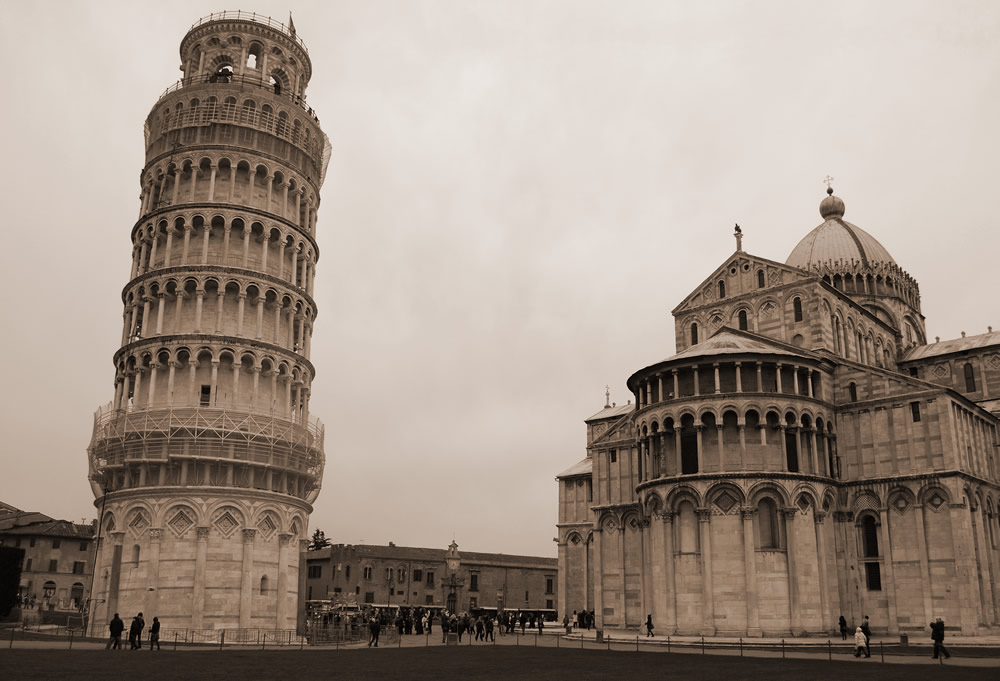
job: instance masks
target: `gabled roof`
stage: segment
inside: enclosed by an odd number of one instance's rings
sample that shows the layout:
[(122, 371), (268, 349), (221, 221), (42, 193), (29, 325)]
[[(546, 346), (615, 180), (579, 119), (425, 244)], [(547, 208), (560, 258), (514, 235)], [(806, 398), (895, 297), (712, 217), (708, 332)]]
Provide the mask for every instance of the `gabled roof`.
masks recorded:
[(635, 406), (629, 400), (628, 404), (615, 406), (607, 406), (595, 414), (585, 419), (585, 422), (589, 422), (618, 417), (628, 413), (634, 410)]
[[(675, 316), (686, 309), (700, 307), (718, 303), (716, 299), (692, 305), (692, 301), (700, 295), (707, 287), (712, 286), (714, 282), (722, 276), (725, 271), (735, 259), (745, 259), (758, 264), (765, 265), (787, 272), (795, 276), (801, 281), (812, 279), (818, 279), (817, 275), (795, 267), (745, 252), (737, 250), (728, 257), (703, 281), (688, 294), (671, 312)], [(723, 302), (727, 302), (730, 298), (737, 298), (737, 293), (727, 297)], [(755, 289), (754, 293), (758, 293), (765, 289)]]
[[(306, 554), (306, 559), (330, 559), (335, 550), (350, 550), (362, 558), (425, 562), (429, 563), (445, 561), (449, 552), (445, 549), (399, 546), (367, 545), (360, 544), (356, 545), (335, 545), (319, 551), (311, 551)], [(497, 553), (487, 553), (459, 551), (460, 559), (465, 563), (516, 564), (534, 563), (548, 565), (557, 561), (553, 558)]]
[(905, 355), (902, 361), (904, 362), (962, 352), (993, 346), (1000, 346), (1000, 332), (988, 332), (988, 333), (958, 338), (915, 347), (910, 349)]
[(588, 457), (556, 476), (556, 480), (560, 479), (584, 475), (588, 476), (592, 474), (592, 469), (593, 463), (592, 458)]

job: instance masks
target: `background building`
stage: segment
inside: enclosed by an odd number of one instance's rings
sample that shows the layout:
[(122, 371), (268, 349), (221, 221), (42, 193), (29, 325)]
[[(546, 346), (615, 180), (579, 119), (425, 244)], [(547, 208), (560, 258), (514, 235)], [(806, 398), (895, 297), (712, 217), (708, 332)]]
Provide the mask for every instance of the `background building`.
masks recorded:
[(674, 310), (677, 354), (634, 373), (626, 382), (636, 401), (620, 408), (610, 404), (587, 420), (587, 457), (559, 476), (559, 554), (563, 608), (594, 608), (600, 626), (635, 628), (651, 613), (661, 632), (752, 635), (831, 631), (842, 614), (853, 625), (869, 614), (874, 629), (922, 631), (937, 616), (966, 635), (990, 632), (1000, 626), (1000, 480), (999, 476), (1000, 332), (927, 344), (918, 285), (871, 235), (843, 219), (846, 206), (830, 191), (819, 207), (824, 222), (804, 236), (783, 264), (746, 253), (737, 227), (737, 249)]
[(508, 610), (557, 611), (557, 559), (492, 553), (459, 552), (457, 544), (453, 542), (447, 550), (427, 548), (339, 544), (323, 549), (303, 553), (306, 570), (304, 588), (299, 592), (302, 600), (331, 600), (335, 602), (379, 605), (440, 606), (454, 612), (504, 609)]
[(130, 233), (134, 247), (130, 278), (125, 287), (121, 346), (115, 354), (114, 400), (97, 411), (89, 453), (90, 477), (102, 525), (95, 590), (98, 606), (93, 622), (101, 628), (113, 613), (157, 615), (165, 627), (286, 629), (294, 627), (300, 540), (321, 485), (324, 462), (322, 425), (309, 414), (310, 388), (315, 372), (309, 358), (316, 305), (312, 297), (318, 250), (316, 239), (319, 195), (331, 147), (304, 95), (312, 73), (308, 51), (293, 28), (249, 13), (227, 12), (204, 17), (191, 27), (179, 45), (182, 80), (165, 90), (145, 121), (145, 164), (140, 174), (141, 212)]
[(24, 512), (5, 504), (0, 504), (0, 545), (16, 547), (25, 551), (18, 594), (24, 602), (34, 598), (36, 608), (78, 612), (83, 611), (90, 594), (95, 554), (94, 543), (97, 521), (77, 523), (55, 519), (37, 512)]

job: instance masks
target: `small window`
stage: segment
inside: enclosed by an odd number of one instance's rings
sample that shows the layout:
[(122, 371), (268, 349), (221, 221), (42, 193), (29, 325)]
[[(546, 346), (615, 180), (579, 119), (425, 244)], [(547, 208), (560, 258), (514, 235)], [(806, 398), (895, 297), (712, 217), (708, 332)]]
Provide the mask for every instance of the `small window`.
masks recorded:
[(546, 594), (553, 594), (553, 586), (554, 580), (550, 577), (546, 577)]
[(910, 405), (911, 410), (911, 414), (913, 422), (921, 422), (920, 403), (918, 402), (911, 402)]
[(434, 586), (434, 572), (429, 570), (426, 574), (426, 584), (429, 588)]
[(75, 561), (73, 565), (73, 574), (84, 574), (85, 566), (85, 562), (81, 561)]
[(470, 610), (475, 610), (478, 606), (478, 601), (477, 597), (470, 597)]
[(406, 582), (406, 578), (407, 572), (405, 568), (398, 568), (397, 573), (397, 581), (402, 584)]
[(350, 579), (351, 569), (350, 565), (349, 565), (345, 567), (345, 579), (348, 580)]
[(470, 577), (470, 591), (478, 591), (478, 575), (473, 573)]
[(692, 323), (690, 329), (691, 344), (695, 346), (698, 342), (698, 328), (697, 323)]
[(610, 463), (616, 463), (617, 461), (617, 455), (616, 450), (612, 449), (611, 451), (610, 449)]
[(27, 558), (24, 564), (24, 571), (26, 572), (30, 572), (32, 567), (32, 563), (33, 559), (31, 558)]
[(803, 321), (803, 315), (801, 298), (797, 297), (793, 299), (794, 321), (799, 322)]
[(211, 385), (202, 385), (200, 395), (200, 406), (204, 406), (206, 407), (210, 405), (211, 389)]
[(80, 543), (79, 551), (87, 551), (88, 549), (88, 542), (84, 541)]
[(266, 595), (268, 588), (268, 579), (266, 575), (263, 575), (260, 580), (259, 595), (263, 596)]
[(49, 561), (49, 572), (57, 572), (58, 570), (58, 560), (54, 559), (53, 559)]
[(524, 598), (525, 602), (528, 602), (529, 600), (529, 593), (526, 589), (525, 593), (525, 597)]
[(910, 367), (909, 370), (909, 375), (913, 377), (918, 377), (919, 379), (919, 374), (918, 369), (917, 367)]
[(308, 568), (308, 578), (314, 579), (318, 579), (322, 577), (322, 565), (309, 565)]
[(52, 547), (53, 549), (57, 549), (61, 547), (61, 540), (57, 538), (52, 540)]
[(870, 558), (879, 557), (878, 529), (874, 518), (867, 514), (863, 519), (861, 525), (862, 534), (863, 554), (865, 558)]
[(765, 498), (760, 501), (758, 505), (758, 521), (759, 543), (761, 549), (779, 549), (780, 543), (778, 524), (777, 509), (773, 500)]
[(966, 392), (976, 392), (977, 389), (976, 384), (973, 366), (969, 363), (964, 364), (964, 373), (966, 388), (965, 387)]
[(372, 566), (365, 566), (363, 569), (363, 578), (366, 580), (372, 580)]
[(719, 298), (725, 298), (726, 294), (726, 290), (725, 283), (724, 281), (720, 281), (718, 282), (719, 294)]
[(554, 603), (553, 599), (546, 599), (546, 608), (550, 610), (554, 609)]
[(763, 270), (757, 270), (757, 284), (758, 288), (765, 288), (765, 276)]
[(748, 329), (748, 321), (747, 314), (746, 310), (741, 310), (738, 315), (738, 325), (740, 330), (747, 331)]
[(422, 582), (422, 570), (418, 569), (414, 569), (412, 573), (412, 582)]
[(355, 588), (355, 595), (360, 595), (360, 588), (361, 587), (357, 586)]
[(364, 602), (367, 603), (374, 603), (374, 592), (366, 592), (365, 595)]
[(425, 604), (428, 605), (432, 605), (433, 603), (433, 595), (429, 594), (428, 593), (425, 597)]
[(854, 402), (858, 401), (857, 387), (855, 382), (851, 382), (848, 387), (849, 393), (850, 401)]
[(15, 542), (15, 547), (20, 547), (21, 545), (21, 537), (16, 537)]
[(29, 547), (35, 547), (36, 543), (36, 539), (35, 537), (31, 537), (29, 540)]
[(869, 563), (865, 563), (866, 581), (866, 586), (869, 591), (882, 591), (880, 572), (880, 564), (876, 562), (871, 562)]
[(334, 589), (334, 593), (342, 593), (342, 591), (341, 587), (335, 587)]

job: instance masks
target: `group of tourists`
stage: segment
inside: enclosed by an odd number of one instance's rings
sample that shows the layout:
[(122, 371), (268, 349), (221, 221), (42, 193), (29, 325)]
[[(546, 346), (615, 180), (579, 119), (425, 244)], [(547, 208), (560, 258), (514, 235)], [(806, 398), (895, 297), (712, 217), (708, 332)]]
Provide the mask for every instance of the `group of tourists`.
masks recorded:
[[(121, 638), (125, 628), (124, 622), (116, 612), (109, 624), (110, 637), (106, 645), (106, 649), (122, 649)], [(142, 632), (146, 625), (141, 611), (133, 619), (129, 628), (129, 642), (131, 650), (137, 650), (142, 648)], [(160, 624), (158, 617), (154, 617), (149, 633), (149, 650), (160, 650), (159, 636)]]
[[(869, 616), (865, 615), (861, 624), (856, 627), (853, 638), (855, 650), (854, 656), (858, 658), (862, 657), (871, 658), (871, 652), (870, 643), (872, 635)], [(951, 655), (943, 643), (945, 626), (941, 617), (935, 620), (929, 623), (933, 645), (933, 652), (932, 659), (937, 659), (942, 656), (947, 660)], [(841, 615), (839, 619), (839, 626), (843, 641), (847, 640), (849, 628), (845, 617)]]

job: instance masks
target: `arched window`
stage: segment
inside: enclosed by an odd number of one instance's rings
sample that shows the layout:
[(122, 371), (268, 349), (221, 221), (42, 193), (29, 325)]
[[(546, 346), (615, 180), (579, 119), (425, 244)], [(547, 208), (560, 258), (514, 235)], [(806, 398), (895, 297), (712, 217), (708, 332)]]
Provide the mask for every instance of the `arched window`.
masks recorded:
[(965, 363), (964, 368), (965, 388), (966, 392), (974, 392), (977, 390), (973, 366), (969, 363)]
[(719, 294), (719, 298), (725, 298), (726, 292), (725, 282), (724, 281), (720, 281), (718, 282)]
[(758, 288), (765, 288), (765, 276), (763, 270), (757, 270), (757, 284)]
[(697, 430), (694, 424), (694, 418), (689, 414), (685, 414), (681, 419), (681, 474), (693, 474), (698, 473), (698, 441)]
[(139, 545), (135, 544), (132, 549), (132, 562), (138, 563), (140, 559), (141, 550)]
[(797, 297), (793, 299), (794, 319), (795, 322), (799, 322), (803, 321), (803, 315), (801, 298)]
[(690, 328), (691, 344), (694, 345), (698, 343), (698, 328), (697, 323), (692, 323)]
[(758, 529), (759, 547), (762, 549), (780, 549), (780, 539), (777, 508), (773, 500), (769, 498), (765, 498), (760, 500), (757, 507), (758, 515)]
[(857, 390), (857, 386), (855, 382), (850, 382), (848, 387), (850, 400), (852, 402), (858, 401)]
[(261, 577), (260, 582), (259, 593), (261, 596), (266, 595), (268, 588), (268, 579), (266, 575)]
[(747, 314), (746, 310), (741, 310), (738, 314), (738, 323), (739, 329), (744, 331), (748, 330), (748, 325)]

